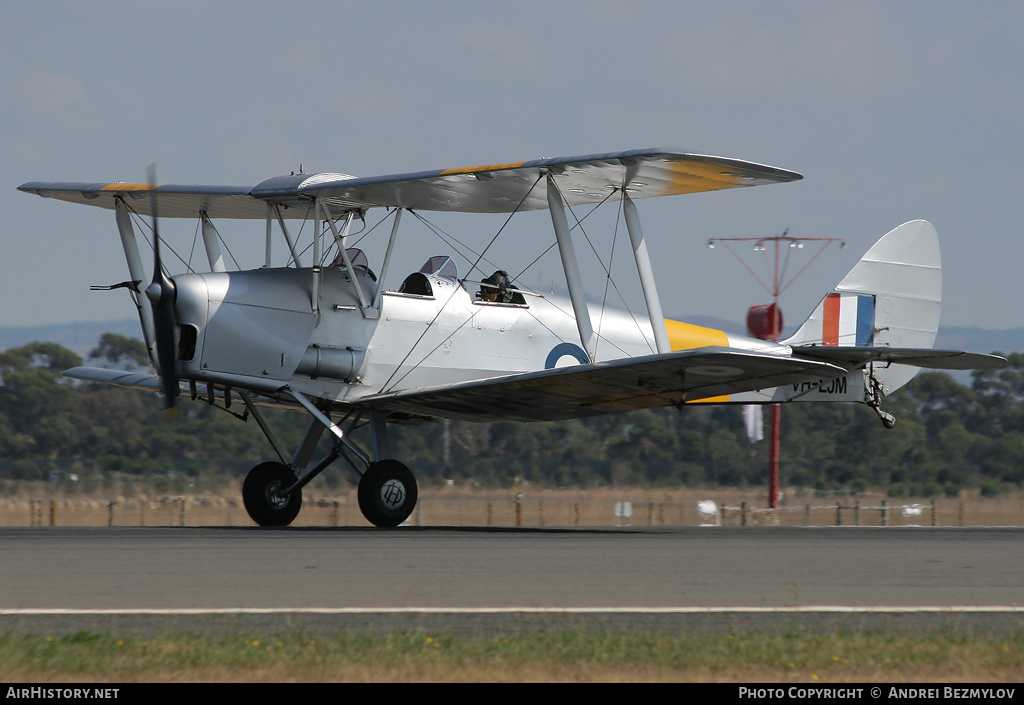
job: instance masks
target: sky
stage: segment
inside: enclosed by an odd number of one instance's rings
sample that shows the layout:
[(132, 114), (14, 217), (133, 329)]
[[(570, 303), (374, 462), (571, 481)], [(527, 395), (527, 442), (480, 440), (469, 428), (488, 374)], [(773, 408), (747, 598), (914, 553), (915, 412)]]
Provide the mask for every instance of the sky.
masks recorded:
[[(771, 302), (768, 293), (729, 251), (705, 247), (711, 237), (795, 236), (841, 238), (848, 247), (795, 251), (789, 272), (808, 267), (781, 295), (788, 325), (800, 322), (878, 237), (906, 221), (924, 217), (936, 226), (942, 245), (944, 270), (943, 325), (999, 329), (1024, 327), (1020, 298), (1023, 200), (1005, 168), (1024, 163), (1024, 4), (1018, 2), (868, 1), (679, 2), (621, 1), (416, 2), (116, 1), (18, 1), (6, 4), (0, 32), (0, 243), (0, 327), (126, 319), (136, 314), (124, 290), (90, 293), (89, 285), (123, 282), (127, 272), (112, 212), (37, 197), (15, 190), (25, 181), (143, 181), (150, 163), (163, 183), (249, 185), (300, 169), (366, 176), (653, 147), (667, 147), (750, 160), (800, 172), (805, 179), (795, 183), (640, 201), (638, 205), (666, 316), (681, 319), (709, 315), (740, 323), (751, 305)], [(517, 275), (554, 241), (550, 217), (544, 211), (514, 217), (424, 213), (433, 225), (469, 249), (480, 250), (501, 231), (486, 260)], [(585, 221), (586, 239), (576, 236), (589, 298), (644, 310), (623, 226), (610, 207)], [(386, 285), (394, 289), (431, 254), (454, 254), (467, 277), (470, 256), (406, 217)], [(217, 223), (230, 249), (243, 268), (262, 264), (264, 225)], [(557, 252), (553, 249), (517, 280), (535, 289), (564, 290)], [(197, 231), (194, 221), (161, 222), (161, 232), (186, 261)], [(388, 229), (378, 228), (362, 244), (378, 270)], [(759, 277), (769, 276), (761, 256), (744, 246), (736, 252)], [(612, 288), (590, 247), (612, 262)]]

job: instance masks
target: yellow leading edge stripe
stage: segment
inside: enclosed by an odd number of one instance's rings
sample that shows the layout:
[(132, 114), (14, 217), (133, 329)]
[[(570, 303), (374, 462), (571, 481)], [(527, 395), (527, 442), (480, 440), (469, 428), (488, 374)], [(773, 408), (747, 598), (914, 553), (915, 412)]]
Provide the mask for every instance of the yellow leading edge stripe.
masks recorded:
[(525, 164), (525, 161), (519, 161), (521, 162), (500, 164), (482, 165), (460, 168), (454, 168), (445, 170), (441, 172), (442, 176), (471, 173), (517, 168)]
[[(666, 326), (670, 344), (671, 350), (683, 350), (711, 346), (729, 346), (728, 335), (722, 331), (671, 320), (665, 319)], [(729, 395), (723, 395), (704, 398), (686, 403), (723, 403), (729, 401)]]
[(738, 187), (745, 185), (741, 175), (724, 168), (721, 164), (712, 163), (708, 164), (687, 161), (683, 162), (671, 162), (665, 165), (668, 183), (660, 195), (679, 195), (712, 191)]
[(162, 185), (163, 184), (119, 183), (113, 183), (102, 187), (101, 191), (147, 191), (152, 190)]

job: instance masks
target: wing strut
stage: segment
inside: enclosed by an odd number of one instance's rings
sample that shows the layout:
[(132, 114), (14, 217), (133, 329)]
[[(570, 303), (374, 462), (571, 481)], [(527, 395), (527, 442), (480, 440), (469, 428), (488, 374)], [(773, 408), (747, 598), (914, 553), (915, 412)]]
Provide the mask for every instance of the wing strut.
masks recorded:
[(283, 217), (281, 213), (280, 206), (274, 204), (273, 208), (280, 227), (285, 238), (296, 267), (301, 268), (301, 263), (290, 234), (285, 224)]
[(119, 196), (115, 201), (115, 217), (135, 294), (132, 298), (138, 310), (145, 340), (151, 362), (156, 366), (156, 354), (154, 349), (155, 333), (151, 306), (141, 304), (140, 291), (141, 283), (147, 280), (138, 247), (138, 243), (132, 223), (130, 213), (122, 200)]
[(594, 362), (596, 343), (592, 324), (565, 212), (564, 202), (550, 172), (547, 177), (547, 198), (560, 254), (581, 341), (590, 361)]
[(379, 318), (384, 288), (383, 283), (385, 279), (390, 261), (394, 244), (396, 239), (403, 209), (400, 208), (395, 210), (395, 217), (385, 255), (378, 280), (379, 281), (372, 305)]
[(370, 317), (368, 313), (370, 305), (356, 275), (347, 251), (347, 240), (354, 215), (353, 211), (348, 212), (343, 230), (339, 232), (326, 202), (322, 199), (317, 199), (317, 204), (321, 209), (331, 230), (340, 253), (347, 273), (357, 295), (362, 315), (366, 318)]
[(274, 213), (272, 205), (268, 202), (266, 205), (266, 212), (265, 225), (266, 229), (265, 240), (265, 268), (270, 268), (272, 264), (271, 256), (272, 244), (272, 233), (273, 213)]
[(663, 354), (671, 351), (667, 330), (643, 233), (636, 207), (623, 188), (623, 208), (625, 220), (632, 244), (638, 272), (654, 335), (658, 353)]
[(202, 235), (210, 266), (212, 272), (225, 272), (226, 268), (217, 233), (215, 228), (207, 215), (206, 211), (201, 211), (200, 215), (202, 226)]
[(311, 270), (312, 280), (312, 288), (311, 297), (312, 311), (316, 317), (317, 326), (320, 322), (320, 315), (319, 304), (322, 269), (322, 264), (321, 260), (322, 256), (321, 229), (321, 211), (319, 205), (319, 199), (315, 199), (313, 209), (314, 213), (313, 244), (313, 261)]

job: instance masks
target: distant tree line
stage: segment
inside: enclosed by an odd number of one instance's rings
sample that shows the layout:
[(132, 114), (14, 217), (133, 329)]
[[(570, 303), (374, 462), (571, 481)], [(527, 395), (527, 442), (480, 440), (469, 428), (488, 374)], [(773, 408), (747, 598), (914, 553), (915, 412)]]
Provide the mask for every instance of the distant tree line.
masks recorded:
[[(0, 354), (0, 490), (19, 480), (46, 480), (88, 491), (114, 487), (128, 479), (163, 484), (170, 490), (210, 486), (242, 477), (252, 466), (274, 455), (255, 422), (241, 423), (230, 414), (203, 401), (181, 400), (178, 421), (167, 424), (157, 395), (98, 384), (84, 384), (61, 376), (60, 371), (83, 363), (77, 354), (57, 344), (36, 342)], [(1011, 354), (1009, 368), (975, 373), (969, 387), (944, 373), (924, 372), (886, 401), (885, 408), (899, 416), (895, 429), (885, 430), (873, 412), (863, 405), (796, 403), (782, 407), (781, 484), (829, 492), (859, 491), (885, 487), (891, 494), (954, 495), (970, 487), (992, 495), (1024, 483), (1024, 354)], [(416, 426), (390, 426), (392, 454), (410, 466), (423, 483), (450, 481), (505, 488), (523, 480), (550, 486), (760, 486), (766, 483), (767, 441), (751, 444), (746, 437), (740, 407), (696, 405), (553, 423), (473, 423), (452, 421)], [(107, 333), (88, 357), (120, 369), (147, 369), (149, 363), (142, 341)], [(267, 412), (271, 424), (289, 450), (297, 446), (306, 423), (305, 414)], [(355, 477), (338, 463), (323, 475), (328, 487), (351, 482)]]

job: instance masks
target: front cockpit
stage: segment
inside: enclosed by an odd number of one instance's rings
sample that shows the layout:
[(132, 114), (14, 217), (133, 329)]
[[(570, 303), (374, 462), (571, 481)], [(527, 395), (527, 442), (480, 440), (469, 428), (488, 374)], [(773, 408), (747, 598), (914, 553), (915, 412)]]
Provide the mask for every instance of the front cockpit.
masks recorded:
[(397, 293), (419, 296), (430, 297), (434, 296), (434, 287), (431, 283), (431, 279), (442, 280), (448, 284), (458, 284), (458, 268), (453, 259), (446, 255), (431, 256), (417, 272), (410, 274), (403, 282)]
[(377, 278), (374, 272), (369, 266), (367, 257), (361, 249), (357, 248), (347, 248), (343, 253), (340, 251), (331, 264), (332, 267), (346, 267), (345, 258), (347, 257), (349, 262), (356, 273), (363, 273), (370, 277), (376, 283)]

